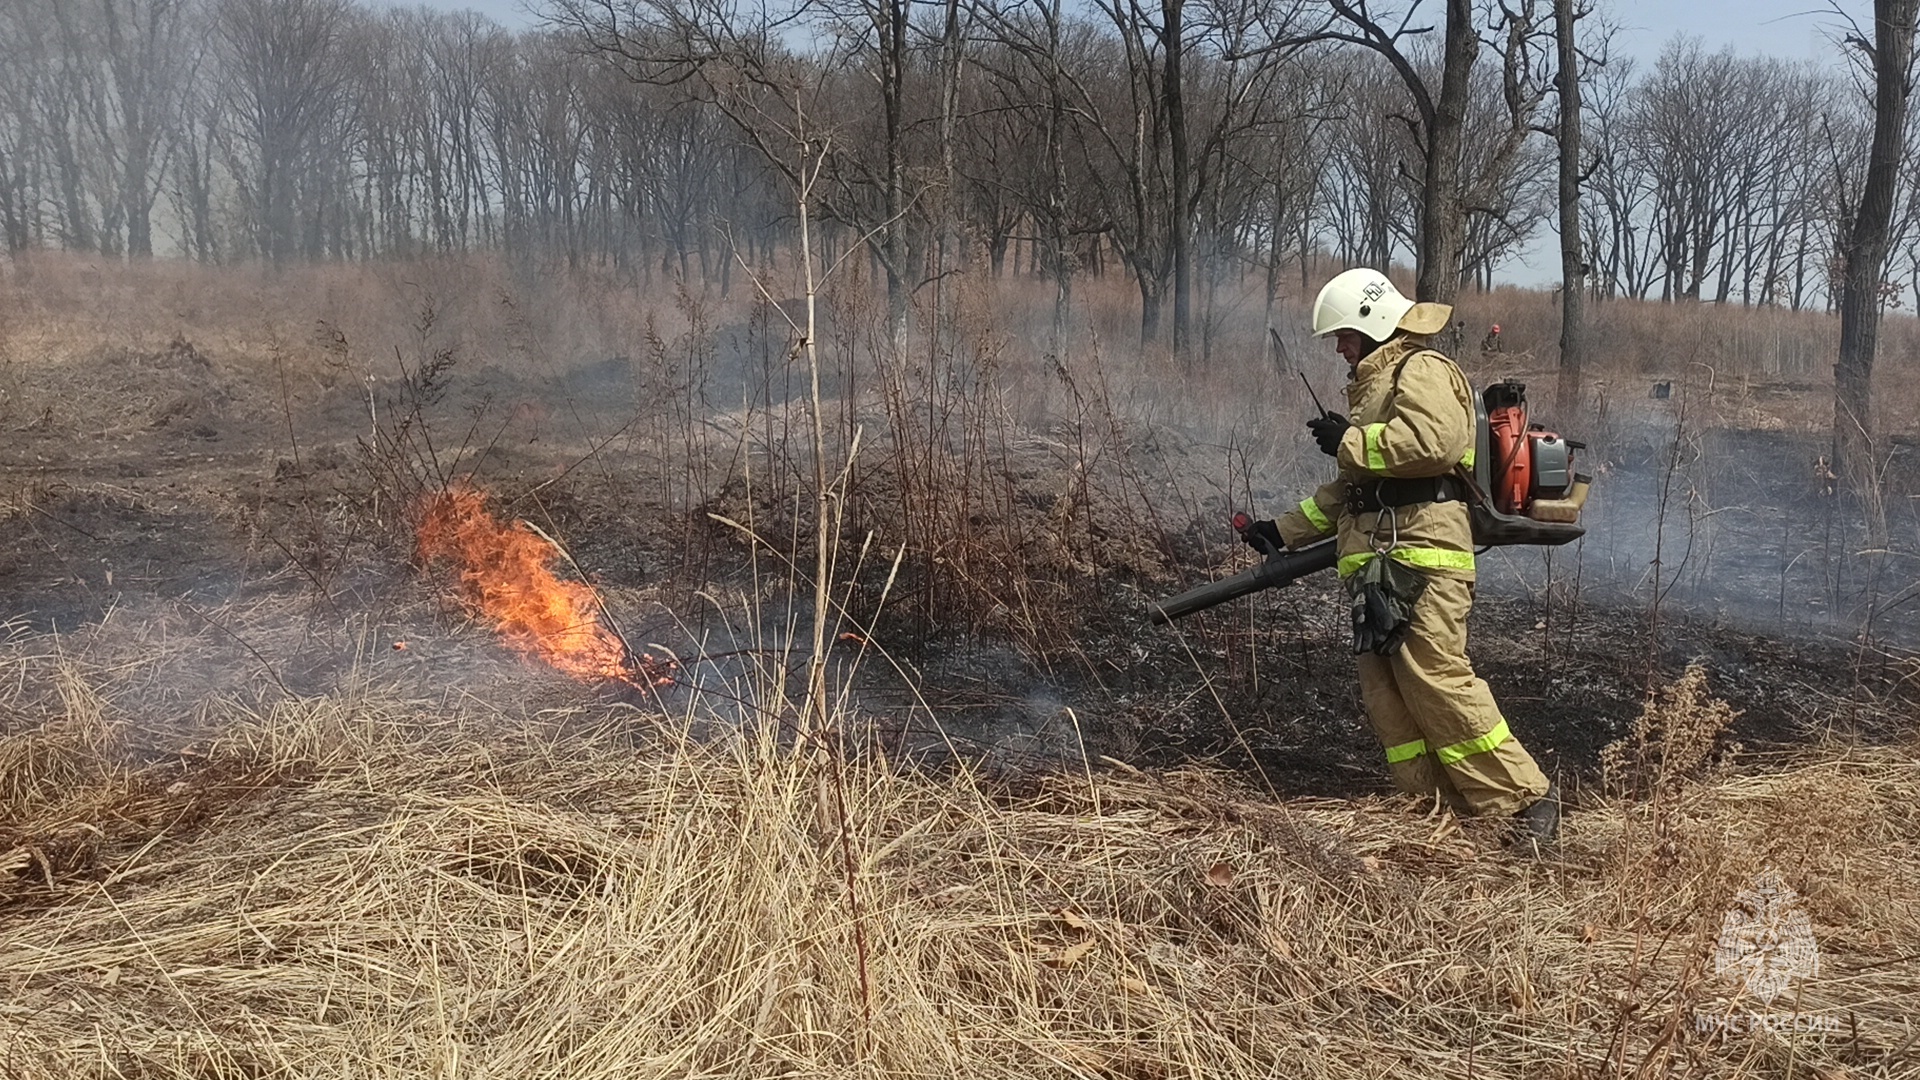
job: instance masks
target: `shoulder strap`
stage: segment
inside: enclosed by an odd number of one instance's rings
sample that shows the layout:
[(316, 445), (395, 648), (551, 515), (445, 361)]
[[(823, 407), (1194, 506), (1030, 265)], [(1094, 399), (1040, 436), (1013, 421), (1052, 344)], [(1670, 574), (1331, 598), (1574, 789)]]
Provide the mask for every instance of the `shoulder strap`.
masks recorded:
[[(1450, 474), (1461, 481), (1466, 490), (1469, 504), (1476, 507), (1492, 507), (1491, 499), (1480, 486), (1472, 469), (1456, 464)], [(1458, 369), (1458, 364), (1437, 349), (1423, 348), (1409, 353), (1395, 367), (1389, 393), (1386, 411), (1390, 413), (1399, 389), (1399, 379), (1409, 361), (1423, 353), (1429, 354)]]
[(1430, 354), (1448, 364), (1454, 364), (1452, 360), (1437, 350), (1429, 347), (1423, 347), (1412, 350), (1396, 364), (1390, 382), (1390, 387), (1383, 412), (1390, 415), (1393, 407), (1397, 400), (1400, 379), (1408, 363), (1413, 359), (1424, 354)]

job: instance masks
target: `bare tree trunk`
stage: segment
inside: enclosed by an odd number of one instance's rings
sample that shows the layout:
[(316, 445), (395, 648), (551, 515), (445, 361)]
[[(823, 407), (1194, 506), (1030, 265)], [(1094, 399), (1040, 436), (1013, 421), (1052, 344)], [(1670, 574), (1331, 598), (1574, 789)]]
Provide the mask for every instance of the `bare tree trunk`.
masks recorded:
[(1066, 101), (1061, 55), (1062, 0), (1052, 0), (1047, 17), (1048, 83), (1049, 103), (1046, 153), (1048, 158), (1049, 180), (1048, 208), (1050, 240), (1050, 258), (1055, 285), (1054, 307), (1051, 332), (1054, 355), (1065, 358), (1068, 348), (1068, 327), (1071, 307), (1073, 266), (1067, 218), (1068, 185), (1065, 155)]
[(6, 251), (9, 257), (16, 257), (26, 250), (30, 244), (29, 213), (22, 163), (16, 157), (10, 159), (5, 147), (0, 147), (0, 233), (4, 233)]
[(1581, 114), (1580, 86), (1575, 31), (1574, 0), (1553, 0), (1558, 62), (1559, 119), (1558, 174), (1559, 226), (1562, 264), (1560, 364), (1556, 409), (1564, 424), (1570, 421), (1581, 404), (1584, 352), (1583, 297), (1587, 268), (1582, 250), (1579, 205), (1580, 190)]
[(1141, 342), (1144, 347), (1157, 340), (1161, 321), (1164, 296), (1161, 280), (1158, 276), (1150, 273), (1137, 272), (1136, 277), (1142, 301)]
[(880, 37), (883, 105), (885, 121), (885, 189), (884, 198), (883, 269), (887, 280), (888, 313), (895, 355), (905, 352), (909, 288), (903, 276), (908, 272), (907, 226), (903, 219), (906, 206), (905, 117), (905, 69), (907, 57), (908, 0), (885, 0), (877, 15), (882, 24)]
[(58, 93), (49, 96), (44, 129), (53, 156), (52, 171), (58, 175), (62, 229), (62, 245), (67, 250), (87, 252), (96, 250), (98, 245), (92, 214), (85, 194), (83, 158), (75, 144), (72, 115), (68, 110), (77, 107), (72, 99), (81, 92), (75, 79), (63, 77)]
[(957, 203), (957, 176), (955, 156), (955, 141), (962, 53), (962, 39), (958, 0), (947, 0), (942, 41), (942, 70), (940, 132), (940, 148), (942, 179), (942, 199), (941, 230), (936, 272), (943, 277), (958, 260), (959, 234), (959, 215)]
[(1470, 78), (1479, 43), (1473, 22), (1473, 0), (1447, 0), (1446, 32), (1440, 92), (1435, 102), (1428, 138), (1425, 185), (1422, 193), (1421, 236), (1416, 294), (1421, 301), (1451, 304), (1458, 292), (1465, 223), (1461, 199), (1461, 167), (1462, 135), (1468, 109)]
[(1840, 304), (1841, 328), (1839, 356), (1835, 369), (1834, 464), (1842, 482), (1873, 505), (1875, 485), (1872, 436), (1871, 383), (1882, 304), (1881, 286), (1899, 167), (1903, 155), (1910, 67), (1920, 0), (1875, 0), (1874, 41), (1870, 44), (1857, 37), (1850, 39), (1871, 58), (1875, 86), (1873, 136), (1861, 200), (1843, 247), (1844, 267)]
[(1285, 250), (1286, 215), (1290, 209), (1287, 204), (1282, 162), (1285, 152), (1285, 144), (1276, 140), (1277, 151), (1271, 188), (1272, 208), (1272, 222), (1264, 288), (1264, 325), (1267, 332), (1266, 348), (1276, 370), (1285, 370), (1284, 350), (1276, 321), (1276, 310), (1280, 287), (1279, 282), (1282, 258)]
[[(1423, 163), (1417, 242), (1417, 299), (1451, 304), (1460, 287), (1465, 233), (1462, 169), (1463, 133), (1468, 110), (1472, 73), (1479, 47), (1472, 0), (1446, 0), (1446, 23), (1439, 93), (1433, 96), (1419, 67), (1397, 43), (1409, 33), (1404, 21), (1394, 30), (1368, 12), (1366, 5), (1346, 0), (1328, 0), (1333, 12), (1359, 32), (1331, 36), (1371, 49), (1388, 61), (1404, 84), (1416, 108)], [(1377, 233), (1367, 238), (1371, 247), (1384, 246)], [(1384, 256), (1370, 260), (1383, 265)]]
[(1183, 11), (1185, 0), (1162, 0), (1163, 96), (1171, 155), (1169, 225), (1173, 264), (1173, 347), (1176, 356), (1184, 357), (1189, 343), (1191, 282), (1192, 210), (1190, 203), (1191, 178), (1187, 128), (1183, 96), (1183, 66), (1184, 42)]

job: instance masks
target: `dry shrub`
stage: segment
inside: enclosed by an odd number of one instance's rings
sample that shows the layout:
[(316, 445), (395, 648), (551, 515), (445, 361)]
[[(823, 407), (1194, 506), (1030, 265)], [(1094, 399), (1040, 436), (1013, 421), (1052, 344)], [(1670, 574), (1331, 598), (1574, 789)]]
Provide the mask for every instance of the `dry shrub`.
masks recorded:
[(1720, 747), (1719, 737), (1739, 715), (1728, 703), (1709, 694), (1705, 665), (1695, 661), (1677, 679), (1651, 693), (1625, 736), (1603, 748), (1601, 759), (1604, 785), (1611, 793), (1631, 797), (1675, 794), (1682, 786), (1701, 777), (1717, 754), (1736, 752), (1737, 747)]

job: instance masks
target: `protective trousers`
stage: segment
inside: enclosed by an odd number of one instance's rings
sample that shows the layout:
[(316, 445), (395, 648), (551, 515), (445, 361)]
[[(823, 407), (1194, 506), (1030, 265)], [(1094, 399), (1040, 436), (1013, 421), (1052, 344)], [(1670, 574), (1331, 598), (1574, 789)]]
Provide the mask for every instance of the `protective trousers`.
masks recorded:
[(1473, 582), (1446, 574), (1428, 574), (1428, 586), (1415, 605), (1410, 633), (1395, 656), (1358, 655), (1359, 686), (1374, 729), (1383, 744), (1395, 786), (1411, 794), (1438, 795), (1457, 811), (1472, 814), (1512, 814), (1548, 792), (1548, 780), (1508, 727), (1486, 683), (1475, 675), (1466, 654), (1466, 620), (1472, 604)]

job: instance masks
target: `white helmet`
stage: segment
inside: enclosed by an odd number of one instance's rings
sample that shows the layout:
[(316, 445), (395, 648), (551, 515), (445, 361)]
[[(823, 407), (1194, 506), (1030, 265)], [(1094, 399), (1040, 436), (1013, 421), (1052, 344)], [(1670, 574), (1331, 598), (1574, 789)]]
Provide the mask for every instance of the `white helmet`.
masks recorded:
[(1400, 293), (1384, 273), (1368, 268), (1354, 268), (1333, 277), (1320, 291), (1314, 303), (1312, 331), (1315, 337), (1323, 337), (1343, 329), (1356, 330), (1376, 342), (1385, 342), (1399, 326), (1401, 320), (1414, 306), (1414, 302)]

